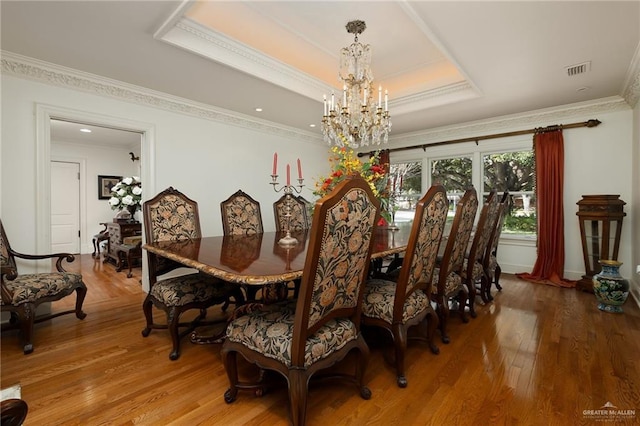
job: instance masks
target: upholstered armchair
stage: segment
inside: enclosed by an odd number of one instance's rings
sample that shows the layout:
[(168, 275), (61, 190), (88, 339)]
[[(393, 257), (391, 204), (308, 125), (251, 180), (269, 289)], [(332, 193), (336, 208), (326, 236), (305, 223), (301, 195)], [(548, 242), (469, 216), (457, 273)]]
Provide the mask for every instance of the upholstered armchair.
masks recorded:
[(499, 204), (495, 228), (493, 229), (483, 261), (483, 266), (487, 280), (484, 287), (480, 289), (483, 300), (488, 301), (494, 300), (491, 294), (492, 282), (500, 292), (502, 288), (499, 283), (499, 279), (501, 274), (501, 268), (497, 260), (497, 251), (499, 242), (505, 219), (509, 209), (509, 194), (507, 190), (503, 194)]
[(296, 301), (289, 300), (266, 305), (229, 323), (222, 351), (222, 356), (231, 387), (225, 394), (225, 401), (230, 403), (235, 400), (239, 389), (263, 389), (264, 383), (259, 381), (241, 382), (238, 375), (237, 354), (263, 369), (276, 371), (287, 378), (292, 421), (294, 425), (302, 425), (305, 421), (309, 380), (324, 377), (315, 374), (341, 361), (350, 351), (356, 351), (355, 374), (335, 374), (324, 378), (342, 378), (357, 385), (363, 398), (368, 399), (371, 393), (364, 383), (364, 375), (369, 355), (369, 350), (360, 330), (361, 307), (364, 284), (367, 276), (373, 244), (374, 228), (379, 215), (379, 203), (366, 182), (360, 176), (343, 180), (328, 196), (316, 203), (299, 297)]
[[(462, 270), (462, 278), (467, 288), (469, 313), (474, 319), (477, 315), (475, 309), (475, 301), (477, 293), (477, 285), (481, 288), (485, 288), (487, 279), (483, 265), (486, 250), (492, 233), (495, 228), (499, 206), (498, 199), (495, 191), (491, 191), (488, 196), (487, 201), (483, 204), (473, 238), (472, 238), (469, 250), (465, 257)], [(487, 302), (481, 290), (481, 295), (483, 302)]]
[[(87, 292), (87, 288), (80, 274), (66, 272), (62, 265), (62, 261), (73, 262), (75, 258), (72, 254), (66, 253), (39, 255), (24, 254), (14, 251), (11, 247), (3, 226), (0, 220), (1, 310), (9, 312), (11, 316), (8, 324), (3, 324), (2, 330), (19, 328), (22, 336), (24, 355), (33, 352), (33, 334), (34, 324), (63, 315), (74, 313), (78, 319), (83, 319), (87, 316), (82, 310), (83, 302)], [(24, 274), (18, 274), (15, 258), (30, 260), (50, 259), (57, 258), (55, 272)], [(36, 317), (36, 312), (39, 305), (50, 302), (54, 302), (72, 294), (76, 292), (76, 300), (75, 309), (47, 314)]]
[(462, 280), (462, 269), (467, 247), (473, 228), (478, 206), (478, 200), (476, 190), (472, 188), (467, 190), (457, 205), (452, 225), (442, 257), (434, 271), (433, 278), (432, 298), (437, 304), (436, 312), (439, 318), (439, 327), (443, 344), (449, 343), (450, 339), (446, 328), (450, 312), (449, 302), (456, 303), (463, 322), (469, 322), (465, 310), (468, 297), (468, 292)]
[(417, 204), (408, 244), (396, 282), (377, 278), (369, 280), (366, 285), (363, 306), (363, 324), (382, 327), (391, 334), (395, 351), (395, 363), (398, 387), (407, 387), (404, 362), (409, 328), (415, 326), (422, 329), (424, 335), (411, 336), (419, 339), (427, 341), (432, 352), (437, 354), (439, 350), (434, 341), (438, 320), (430, 302), (432, 276), (448, 212), (448, 201), (444, 187), (439, 185), (431, 187)]
[[(146, 326), (141, 333), (146, 338), (153, 329), (169, 329), (173, 345), (169, 357), (173, 361), (180, 357), (180, 340), (202, 323), (209, 308), (215, 305), (222, 305), (225, 310), (232, 298), (237, 306), (244, 303), (244, 296), (238, 286), (200, 272), (168, 278), (159, 279), (159, 277), (183, 265), (148, 252), (148, 258), (150, 290), (143, 303), (143, 310), (146, 320)], [(145, 238), (147, 242), (177, 241), (201, 238), (201, 233), (197, 203), (174, 188), (170, 187), (143, 204)], [(201, 313), (188, 323), (179, 322), (183, 312), (197, 308)], [(153, 317), (153, 305), (166, 313), (166, 323), (155, 323)]]

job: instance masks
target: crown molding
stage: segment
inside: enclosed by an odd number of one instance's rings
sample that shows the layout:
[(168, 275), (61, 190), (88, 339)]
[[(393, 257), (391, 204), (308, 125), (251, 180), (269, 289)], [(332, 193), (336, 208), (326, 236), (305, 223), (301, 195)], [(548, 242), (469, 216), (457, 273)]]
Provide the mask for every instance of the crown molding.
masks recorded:
[(242, 128), (287, 138), (315, 143), (324, 143), (321, 137), (312, 133), (252, 117), (209, 105), (174, 96), (153, 90), (65, 67), (2, 50), (0, 52), (2, 73), (49, 84), (115, 99), (131, 103), (231, 125)]
[[(339, 89), (319, 79), (301, 71), (260, 51), (186, 17), (178, 18), (172, 16), (156, 33), (154, 37), (164, 42), (210, 59), (314, 100), (321, 100), (320, 94), (331, 93)], [(479, 97), (479, 91), (468, 80), (411, 95), (392, 99), (389, 104), (396, 115)]]
[(539, 127), (555, 124), (559, 124), (563, 121), (583, 117), (596, 118), (597, 113), (607, 113), (631, 109), (629, 105), (620, 95), (597, 100), (531, 111), (523, 113), (509, 115), (455, 125), (431, 129), (424, 131), (409, 133), (392, 138), (395, 147), (405, 147), (415, 145), (421, 145), (453, 139), (459, 139), (474, 136), (478, 136), (502, 131), (507, 132), (516, 129), (523, 129)]
[(622, 92), (622, 96), (633, 109), (640, 98), (640, 45), (639, 43), (629, 68)]
[(330, 92), (335, 89), (331, 86), (318, 79), (300, 71), (253, 48), (237, 41), (221, 33), (206, 27), (188, 18), (181, 18), (173, 28), (166, 30), (158, 39), (165, 42), (205, 57), (290, 90), (315, 100), (319, 100), (319, 94)]
[(476, 89), (467, 81), (455, 83), (411, 95), (401, 97), (389, 102), (390, 108), (395, 116), (399, 115), (429, 108), (450, 104), (464, 100), (477, 99), (480, 95)]

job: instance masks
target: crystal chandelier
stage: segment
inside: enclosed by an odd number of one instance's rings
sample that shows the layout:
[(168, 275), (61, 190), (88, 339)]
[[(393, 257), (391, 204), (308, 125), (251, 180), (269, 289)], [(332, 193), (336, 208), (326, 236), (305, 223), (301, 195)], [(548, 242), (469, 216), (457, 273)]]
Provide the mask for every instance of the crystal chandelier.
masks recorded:
[(341, 147), (347, 144), (353, 148), (374, 144), (379, 145), (381, 141), (387, 143), (391, 125), (388, 107), (388, 94), (385, 89), (383, 105), (383, 95), (381, 85), (377, 91), (377, 103), (374, 103), (375, 90), (373, 84), (373, 75), (370, 68), (371, 56), (371, 50), (369, 45), (364, 45), (358, 42), (358, 36), (367, 28), (364, 21), (356, 20), (349, 22), (346, 26), (348, 33), (355, 34), (353, 43), (348, 47), (341, 49), (341, 53), (339, 77), (343, 82), (342, 100), (337, 100), (332, 92), (330, 101), (324, 95), (324, 113), (322, 123), (322, 127), (324, 138), (329, 144), (334, 144)]

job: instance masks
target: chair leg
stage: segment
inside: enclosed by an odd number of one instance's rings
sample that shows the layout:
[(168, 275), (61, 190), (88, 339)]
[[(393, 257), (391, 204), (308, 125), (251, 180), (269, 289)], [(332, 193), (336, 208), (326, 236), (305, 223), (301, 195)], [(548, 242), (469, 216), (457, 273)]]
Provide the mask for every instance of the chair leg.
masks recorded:
[(176, 307), (171, 307), (167, 313), (167, 323), (168, 329), (170, 333), (172, 341), (172, 350), (169, 356), (170, 360), (177, 360), (180, 356), (180, 342), (179, 321), (180, 313)]
[(223, 364), (229, 380), (230, 386), (228, 390), (224, 393), (224, 399), (227, 404), (234, 402), (237, 396), (238, 390), (237, 386), (238, 384), (237, 359), (237, 352), (233, 351), (228, 351), (223, 347), (221, 352)]
[(484, 303), (489, 303), (492, 299), (490, 295), (491, 278), (489, 277), (486, 274), (482, 276), (481, 281), (481, 289), (480, 291), (481, 297)]
[(456, 298), (458, 302), (459, 310), (462, 320), (464, 323), (468, 323), (469, 319), (466, 314), (465, 307), (469, 301), (469, 296), (467, 291), (465, 287), (463, 286), (460, 290)]
[(289, 398), (292, 417), (292, 422), (294, 426), (299, 426), (305, 424), (308, 387), (307, 377), (303, 370), (295, 369), (289, 369)]
[(364, 374), (369, 361), (370, 353), (369, 348), (364, 338), (361, 334), (358, 340), (358, 346), (359, 352), (356, 360), (356, 364), (355, 379), (360, 391), (360, 395), (363, 399), (368, 400), (371, 398), (371, 392), (369, 388), (364, 384)]
[(450, 339), (447, 333), (446, 328), (448, 318), (449, 314), (449, 310), (448, 301), (442, 296), (438, 295), (437, 302), (437, 312), (439, 320), (439, 326), (441, 337), (442, 342), (446, 344), (450, 343)]
[[(476, 318), (477, 314), (475, 310), (475, 299), (477, 292), (475, 286), (475, 281), (473, 277), (469, 277), (465, 282), (467, 289), (468, 296), (467, 300), (467, 304), (469, 308), (469, 313), (472, 318)], [(465, 305), (461, 305), (461, 309), (464, 310)]]
[(32, 341), (33, 337), (33, 332), (35, 320), (36, 308), (32, 303), (23, 303), (16, 313), (20, 329), (20, 333), (22, 340), (23, 350), (24, 356), (33, 352), (33, 345)]
[(76, 289), (76, 295), (75, 314), (77, 318), (82, 320), (86, 317), (86, 313), (82, 311), (83, 302), (87, 293), (87, 288), (84, 284)]
[(407, 331), (403, 324), (393, 324), (393, 334), (395, 353), (395, 357), (397, 381), (397, 385), (401, 388), (405, 388), (407, 385), (407, 380), (405, 374), (405, 354), (407, 346)]
[(146, 327), (143, 329), (142, 334), (143, 337), (148, 337), (153, 327), (153, 315), (152, 310), (153, 302), (148, 294), (143, 303), (143, 311), (146, 321)]
[(438, 327), (439, 322), (437, 314), (432, 310), (425, 316), (424, 321), (427, 321), (427, 338), (429, 347), (433, 354), (439, 354), (439, 349), (435, 342), (435, 337), (436, 331)]
[(499, 281), (501, 274), (501, 268), (499, 264), (496, 266), (495, 275), (495, 285), (499, 292), (500, 291), (502, 290), (502, 288), (499, 283)]

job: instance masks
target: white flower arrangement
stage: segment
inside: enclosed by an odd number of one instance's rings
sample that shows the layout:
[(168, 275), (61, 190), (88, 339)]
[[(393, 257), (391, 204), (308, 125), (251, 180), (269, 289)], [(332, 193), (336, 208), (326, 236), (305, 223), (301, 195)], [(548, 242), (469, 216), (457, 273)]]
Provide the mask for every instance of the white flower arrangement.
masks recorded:
[(113, 210), (122, 210), (126, 207), (132, 214), (136, 211), (141, 208), (141, 199), (142, 191), (140, 178), (136, 176), (123, 178), (122, 180), (112, 187), (111, 197), (108, 202)]

